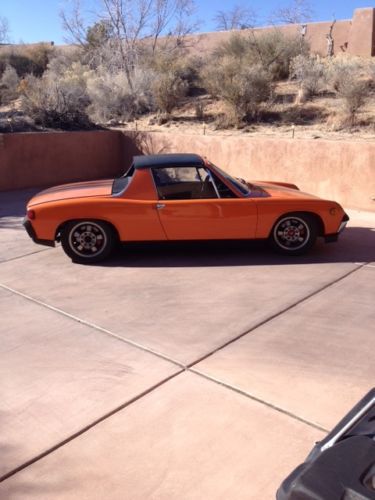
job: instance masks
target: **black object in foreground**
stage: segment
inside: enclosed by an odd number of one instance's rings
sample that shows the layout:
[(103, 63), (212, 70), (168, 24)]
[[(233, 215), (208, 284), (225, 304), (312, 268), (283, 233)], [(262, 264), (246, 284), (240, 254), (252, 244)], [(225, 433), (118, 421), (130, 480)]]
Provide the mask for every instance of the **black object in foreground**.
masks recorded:
[(350, 411), (328, 435), (325, 439), (317, 443), (303, 464), (296, 468), (283, 482), (276, 495), (277, 500), (375, 500), (375, 387)]

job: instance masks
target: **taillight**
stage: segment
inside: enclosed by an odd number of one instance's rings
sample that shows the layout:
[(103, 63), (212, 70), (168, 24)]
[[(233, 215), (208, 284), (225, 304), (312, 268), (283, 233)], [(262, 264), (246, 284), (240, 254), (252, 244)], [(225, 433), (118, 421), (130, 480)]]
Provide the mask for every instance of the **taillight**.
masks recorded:
[(33, 210), (27, 210), (27, 217), (30, 221), (31, 220), (35, 219), (35, 211)]

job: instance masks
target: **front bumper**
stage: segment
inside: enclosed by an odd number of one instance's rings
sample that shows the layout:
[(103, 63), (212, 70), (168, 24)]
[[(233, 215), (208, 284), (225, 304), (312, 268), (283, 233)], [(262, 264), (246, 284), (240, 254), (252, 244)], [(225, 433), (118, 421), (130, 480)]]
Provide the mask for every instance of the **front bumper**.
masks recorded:
[(340, 234), (345, 228), (349, 219), (349, 217), (345, 212), (344, 215), (340, 224), (339, 229), (337, 233), (325, 235), (325, 241), (326, 243), (335, 242), (338, 240), (338, 237)]
[(53, 247), (55, 246), (55, 242), (52, 240), (45, 240), (37, 238), (35, 231), (30, 221), (30, 220), (25, 217), (23, 221), (23, 225), (26, 231), (32, 240), (36, 243), (41, 245)]

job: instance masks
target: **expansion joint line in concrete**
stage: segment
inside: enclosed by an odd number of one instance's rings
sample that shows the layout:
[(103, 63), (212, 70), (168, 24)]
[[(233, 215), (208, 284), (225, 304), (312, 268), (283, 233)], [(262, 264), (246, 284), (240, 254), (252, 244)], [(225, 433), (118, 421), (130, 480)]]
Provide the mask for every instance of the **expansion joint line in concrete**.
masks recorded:
[(84, 427), (53, 446), (5, 474), (0, 477), (0, 483), (50, 454), (62, 447), (102, 422), (106, 420), (147, 395), (151, 393), (177, 376), (184, 371), (182, 369), (164, 379), (131, 399), (125, 403), (108, 412)]
[(17, 260), (39, 253), (52, 250), (52, 248), (47, 248), (38, 250), (22, 255), (10, 258), (0, 262), (0, 265), (3, 264)]
[(105, 328), (85, 320), (56, 307), (46, 303), (5, 285), (0, 282), (0, 288), (19, 296), (29, 301), (63, 316), (114, 338), (128, 345), (153, 355), (178, 366), (179, 367), (185, 369), (185, 365), (159, 352), (137, 343), (131, 340), (122, 337)]
[(205, 379), (215, 383), (241, 395), (244, 396), (273, 410), (283, 414), (308, 426), (328, 434), (329, 431), (317, 424), (295, 414), (283, 408), (273, 404), (260, 398), (253, 395), (237, 387), (227, 383), (221, 380), (204, 373), (204, 372), (191, 368), (188, 371)]
[(253, 332), (260, 327), (266, 324), (298, 306), (313, 297), (350, 276), (352, 274), (365, 267), (368, 263), (360, 263), (356, 268), (352, 269), (343, 275), (331, 282), (321, 287), (295, 302), (277, 312), (261, 321), (257, 323), (249, 329), (232, 338), (220, 346), (211, 351), (192, 363), (188, 364), (187, 368), (191, 368), (203, 361), (245, 336)]

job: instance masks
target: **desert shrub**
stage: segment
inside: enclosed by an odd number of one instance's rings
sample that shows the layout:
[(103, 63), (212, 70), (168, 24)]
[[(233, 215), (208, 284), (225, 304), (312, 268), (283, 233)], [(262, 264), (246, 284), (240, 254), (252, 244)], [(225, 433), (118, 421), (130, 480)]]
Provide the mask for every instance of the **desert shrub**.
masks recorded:
[(3, 48), (0, 53), (0, 72), (4, 71), (7, 65), (11, 66), (16, 70), (19, 77), (23, 77), (29, 74), (32, 74), (36, 76), (41, 76), (45, 71), (54, 48), (48, 44), (39, 44), (35, 45), (23, 45)]
[(159, 74), (155, 79), (152, 86), (152, 90), (156, 105), (159, 111), (168, 115), (177, 107), (181, 100), (186, 94), (188, 90), (188, 85), (174, 68), (170, 68), (169, 70)]
[(156, 108), (161, 112), (168, 115), (180, 104), (182, 98), (188, 93), (189, 87), (189, 78), (193, 78), (191, 71), (186, 59), (179, 59), (170, 55), (163, 55), (159, 54), (152, 59), (150, 64), (150, 68), (153, 74), (152, 92)]
[(24, 80), (23, 85), (22, 110), (36, 122), (44, 127), (57, 128), (69, 130), (89, 128), (93, 126), (87, 115), (86, 109), (90, 101), (88, 96), (86, 82), (88, 77), (86, 68), (79, 63), (75, 63), (62, 75), (56, 75), (52, 70), (47, 70), (44, 75), (40, 78), (30, 75)]
[(369, 94), (369, 89), (368, 82), (358, 78), (356, 75), (352, 75), (341, 82), (338, 87), (337, 94), (342, 100), (342, 106), (344, 113), (344, 124), (346, 123), (350, 126), (354, 125), (359, 111), (363, 108), (367, 101)]
[(0, 104), (7, 104), (18, 97), (18, 92), (19, 78), (16, 71), (13, 67), (8, 65), (5, 69), (0, 80)]
[(251, 42), (250, 38), (238, 33), (235, 33), (230, 36), (228, 40), (221, 44), (214, 52), (214, 57), (218, 60), (226, 58), (229, 58), (244, 62), (248, 59), (249, 53), (249, 47), (251, 47)]
[(365, 105), (368, 99), (370, 93), (371, 69), (371, 65), (368, 65), (357, 59), (347, 59), (335, 59), (328, 62), (326, 71), (328, 83), (335, 92), (341, 103), (342, 116), (340, 121), (342, 126), (354, 126), (358, 113)]
[(344, 81), (349, 78), (354, 74), (358, 76), (361, 71), (362, 67), (361, 63), (356, 59), (350, 59), (330, 58), (326, 63), (326, 74), (327, 80), (330, 86), (333, 90), (337, 92)]
[(242, 34), (233, 34), (228, 41), (223, 44), (220, 48), (216, 50), (214, 56), (219, 63), (224, 58), (228, 57), (241, 62), (242, 64), (251, 65), (257, 64), (262, 66), (272, 77), (275, 81), (287, 78), (289, 75), (290, 63), (293, 58), (302, 53), (305, 54), (309, 51), (307, 44), (301, 41), (300, 37), (292, 36), (286, 36), (276, 29), (272, 32), (260, 33), (253, 31), (247, 37)]
[(132, 88), (124, 71), (118, 71), (114, 73), (109, 73), (103, 67), (99, 67), (95, 72), (91, 72), (87, 82), (87, 90), (91, 103), (88, 109), (89, 114), (94, 121), (103, 123), (111, 120), (116, 121), (126, 121), (150, 110), (153, 108), (153, 97), (151, 93), (152, 79), (151, 71), (146, 71), (140, 68), (135, 68), (132, 75)]
[(274, 80), (281, 80), (289, 77), (290, 65), (291, 61), (298, 56), (308, 54), (308, 45), (298, 36), (286, 36), (276, 29), (274, 31), (258, 35), (253, 43), (253, 52), (258, 54), (259, 60), (265, 69), (270, 72)]
[(324, 64), (315, 57), (311, 57), (302, 55), (299, 55), (292, 59), (290, 66), (290, 77), (298, 81), (303, 95), (302, 100), (318, 94), (323, 90), (326, 82), (325, 69)]
[[(49, 59), (47, 67), (48, 70), (56, 75), (56, 77), (62, 76), (68, 71), (72, 68), (75, 63), (81, 63), (82, 67), (86, 65), (84, 59), (84, 53), (82, 48), (73, 46), (67, 46), (59, 48), (57, 46)], [(75, 67), (78, 68), (79, 66)]]
[(272, 91), (272, 76), (260, 65), (246, 66), (231, 58), (227, 58), (222, 60), (220, 65), (212, 65), (206, 69), (203, 79), (208, 90), (212, 95), (221, 99), (229, 105), (233, 118), (233, 124), (238, 124), (253, 120), (258, 116), (260, 105), (269, 99)]
[(110, 38), (113, 37), (113, 28), (109, 20), (101, 20), (96, 22), (86, 30), (86, 50), (95, 50), (107, 43)]

